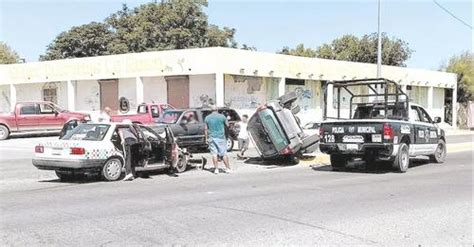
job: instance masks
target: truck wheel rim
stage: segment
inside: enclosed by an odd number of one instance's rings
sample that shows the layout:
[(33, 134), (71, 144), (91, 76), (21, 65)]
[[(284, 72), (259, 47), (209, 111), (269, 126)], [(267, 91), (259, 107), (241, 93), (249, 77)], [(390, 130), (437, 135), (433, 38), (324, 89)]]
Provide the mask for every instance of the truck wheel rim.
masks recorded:
[(118, 161), (112, 160), (108, 162), (106, 168), (106, 174), (111, 178), (115, 178), (119, 176), (121, 172), (121, 167)]
[(400, 164), (401, 162), (401, 166), (404, 170), (405, 169), (408, 167), (408, 159), (409, 161), (408, 155), (405, 149), (404, 148), (401, 156)]
[(444, 155), (445, 150), (443, 145), (441, 144), (439, 144), (437, 148), (436, 154), (438, 159), (442, 159)]

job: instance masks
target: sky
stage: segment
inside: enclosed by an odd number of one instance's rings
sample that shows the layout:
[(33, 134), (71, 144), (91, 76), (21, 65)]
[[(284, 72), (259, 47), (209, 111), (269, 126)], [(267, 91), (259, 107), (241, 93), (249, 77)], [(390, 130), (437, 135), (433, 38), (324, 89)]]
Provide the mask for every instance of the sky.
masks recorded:
[[(353, 34), (359, 36), (377, 31), (377, 0), (329, 0), (321, 1), (317, 0), (295, 1), (259, 0), (255, 1), (245, 0), (210, 0), (206, 10), (211, 24), (236, 28), (237, 32), (235, 37), (238, 43), (254, 46), (261, 52), (275, 52), (285, 46), (293, 47), (300, 43), (304, 43), (306, 47), (315, 48), (345, 34)], [(95, 21), (102, 21), (110, 14), (120, 9), (124, 2), (131, 8), (152, 0), (26, 0), (0, 0), (0, 40), (5, 42), (29, 62), (37, 61), (40, 55), (45, 53), (46, 47), (59, 33), (72, 27)], [(472, 51), (472, 30), (442, 10), (431, 0), (381, 0), (381, 30), (390, 36), (399, 38), (409, 43), (409, 47), (415, 51), (407, 62), (408, 67), (431, 69), (437, 69), (452, 56), (468, 50)], [(472, 13), (474, 9), (470, 0), (453, 1), (449, 0), (437, 0), (441, 5), (472, 26)]]

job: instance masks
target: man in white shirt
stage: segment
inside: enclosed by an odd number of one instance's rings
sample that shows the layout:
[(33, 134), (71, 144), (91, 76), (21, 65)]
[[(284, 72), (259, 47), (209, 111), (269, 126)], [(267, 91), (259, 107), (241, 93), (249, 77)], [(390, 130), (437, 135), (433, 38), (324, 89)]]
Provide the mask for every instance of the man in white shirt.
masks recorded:
[(98, 122), (103, 123), (107, 123), (111, 122), (111, 118), (110, 116), (111, 112), (111, 108), (109, 107), (105, 107), (104, 109), (99, 116), (98, 121)]
[(242, 116), (242, 121), (239, 123), (240, 129), (238, 136), (238, 141), (240, 153), (236, 155), (241, 159), (244, 159), (245, 157), (245, 153), (248, 149), (249, 143), (249, 137), (247, 129), (248, 117), (249, 116), (245, 114), (243, 115)]

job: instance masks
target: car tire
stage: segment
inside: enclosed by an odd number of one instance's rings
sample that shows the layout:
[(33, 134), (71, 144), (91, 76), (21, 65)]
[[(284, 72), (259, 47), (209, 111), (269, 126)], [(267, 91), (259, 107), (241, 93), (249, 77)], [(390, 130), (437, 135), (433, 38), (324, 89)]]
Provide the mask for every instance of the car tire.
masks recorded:
[(298, 165), (300, 163), (300, 159), (298, 157), (292, 156), (290, 156), (288, 157), (290, 164), (294, 165)]
[(177, 173), (181, 173), (185, 171), (186, 171), (187, 167), (187, 162), (188, 164), (186, 157), (182, 155), (180, 155), (175, 167), (176, 168), (174, 168)]
[(234, 144), (234, 139), (233, 141), (232, 136), (231, 138), (230, 136), (226, 138), (227, 152), (231, 152), (233, 150)]
[(438, 142), (438, 145), (434, 154), (434, 155), (429, 156), (430, 160), (435, 163), (443, 163), (445, 160), (447, 152), (446, 145), (445, 141), (440, 139)]
[(122, 172), (123, 162), (118, 158), (109, 158), (105, 163), (102, 168), (102, 177), (107, 181), (115, 181), (119, 180), (122, 174)]
[(331, 154), (330, 156), (330, 160), (332, 168), (334, 171), (338, 171), (343, 170), (346, 166), (349, 160), (349, 158), (347, 155), (337, 154)]
[(4, 140), (8, 138), (10, 133), (9, 129), (4, 125), (0, 125), (0, 140)]
[(404, 173), (408, 170), (410, 162), (409, 151), (409, 146), (405, 143), (401, 143), (398, 150), (397, 155), (396, 155), (392, 165), (394, 169), (395, 169), (399, 172)]

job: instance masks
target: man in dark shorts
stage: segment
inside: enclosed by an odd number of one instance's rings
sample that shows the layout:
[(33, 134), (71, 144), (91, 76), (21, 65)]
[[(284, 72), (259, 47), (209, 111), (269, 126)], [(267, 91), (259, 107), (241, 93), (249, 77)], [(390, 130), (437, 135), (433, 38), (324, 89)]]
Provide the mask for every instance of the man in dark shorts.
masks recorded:
[(213, 163), (215, 168), (214, 173), (217, 174), (219, 173), (218, 162), (218, 156), (221, 157), (226, 167), (225, 172), (230, 174), (231, 172), (229, 161), (227, 154), (227, 143), (225, 133), (225, 128), (228, 127), (228, 122), (225, 116), (217, 111), (217, 107), (215, 105), (211, 105), (212, 113), (207, 116), (204, 120), (206, 124), (205, 133), (205, 137), (208, 144), (210, 152), (212, 156)]

